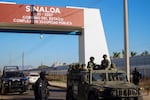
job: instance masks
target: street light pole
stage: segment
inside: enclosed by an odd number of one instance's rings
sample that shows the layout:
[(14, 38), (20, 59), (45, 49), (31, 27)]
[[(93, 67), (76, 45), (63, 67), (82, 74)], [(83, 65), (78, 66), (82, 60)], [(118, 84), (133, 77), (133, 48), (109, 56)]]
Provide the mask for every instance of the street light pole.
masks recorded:
[(124, 0), (124, 42), (125, 56), (125, 63), (127, 74), (127, 78), (130, 83), (130, 68), (129, 55), (129, 44), (128, 39), (129, 41), (128, 36), (128, 3), (127, 5), (128, 1), (129, 0)]
[(24, 51), (22, 54), (22, 70), (24, 70)]

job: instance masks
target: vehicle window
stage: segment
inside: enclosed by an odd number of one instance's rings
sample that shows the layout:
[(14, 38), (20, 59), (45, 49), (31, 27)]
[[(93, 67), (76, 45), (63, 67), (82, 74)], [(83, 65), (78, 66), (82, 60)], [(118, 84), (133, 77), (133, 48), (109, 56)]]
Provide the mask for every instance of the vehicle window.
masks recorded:
[(5, 77), (24, 77), (24, 74), (20, 72), (6, 72), (5, 75)]
[(30, 76), (36, 77), (40, 75), (37, 74), (31, 74)]
[(109, 81), (127, 81), (126, 76), (126, 74), (122, 73), (108, 73), (108, 77)]
[(92, 80), (95, 81), (102, 81), (106, 80), (106, 74), (104, 73), (93, 73), (93, 75)]

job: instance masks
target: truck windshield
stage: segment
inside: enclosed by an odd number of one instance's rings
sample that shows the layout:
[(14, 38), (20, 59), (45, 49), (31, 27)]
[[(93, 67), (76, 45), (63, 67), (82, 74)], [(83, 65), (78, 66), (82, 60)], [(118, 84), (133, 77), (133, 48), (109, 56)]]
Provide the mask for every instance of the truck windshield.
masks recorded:
[(20, 72), (6, 72), (4, 76), (7, 78), (10, 77), (8, 78), (13, 77), (24, 77), (24, 74)]
[(102, 81), (106, 80), (106, 73), (93, 73), (92, 77), (92, 81)]
[(111, 81), (127, 81), (126, 76), (126, 74), (124, 73), (108, 73), (108, 80)]

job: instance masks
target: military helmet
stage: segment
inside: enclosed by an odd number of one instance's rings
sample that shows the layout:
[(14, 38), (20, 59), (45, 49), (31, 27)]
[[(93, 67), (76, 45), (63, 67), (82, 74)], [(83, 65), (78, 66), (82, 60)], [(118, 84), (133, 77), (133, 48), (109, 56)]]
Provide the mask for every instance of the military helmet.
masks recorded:
[(103, 58), (106, 58), (108, 56), (105, 54), (104, 53)]
[(47, 71), (41, 71), (40, 73), (40, 77), (44, 77), (43, 76), (47, 75), (46, 72)]
[(94, 60), (94, 57), (92, 56), (91, 55), (90, 60)]

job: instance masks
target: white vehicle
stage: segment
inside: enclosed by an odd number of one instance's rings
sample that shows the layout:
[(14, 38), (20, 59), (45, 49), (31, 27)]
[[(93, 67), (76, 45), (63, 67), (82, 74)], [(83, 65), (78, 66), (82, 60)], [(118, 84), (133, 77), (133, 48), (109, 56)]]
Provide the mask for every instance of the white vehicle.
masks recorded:
[(30, 84), (34, 84), (40, 76), (38, 72), (31, 72), (29, 75), (29, 82)]

